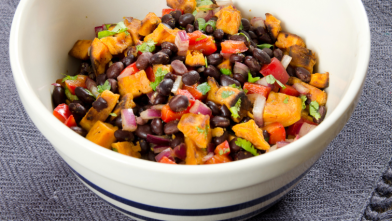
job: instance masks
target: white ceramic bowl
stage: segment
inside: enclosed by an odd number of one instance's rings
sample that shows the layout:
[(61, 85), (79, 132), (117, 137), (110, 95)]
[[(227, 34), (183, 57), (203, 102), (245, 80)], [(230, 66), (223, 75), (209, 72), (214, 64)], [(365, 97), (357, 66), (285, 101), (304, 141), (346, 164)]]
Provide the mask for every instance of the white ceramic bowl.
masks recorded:
[(96, 145), (70, 130), (52, 115), (51, 92), (52, 88), (51, 83), (61, 77), (60, 73), (74, 73), (78, 63), (66, 54), (77, 39), (93, 39), (95, 26), (105, 23), (121, 21), (124, 16), (131, 16), (142, 19), (150, 10), (160, 15), (162, 8), (166, 8), (164, 0), (137, 1), (133, 0), (66, 0), (22, 0), (17, 9), (12, 26), (10, 41), (10, 55), (13, 73), (19, 94), (27, 112), (38, 128), (51, 143), (75, 173), (89, 188), (116, 208), (126, 214), (138, 219), (181, 220), (223, 220), (232, 218), (236, 220), (245, 219), (258, 214), (274, 204), (296, 185), (320, 156), (331, 141), (338, 134), (350, 117), (359, 98), (366, 74), (370, 55), (370, 34), (366, 13), (360, 0), (282, 0), (278, 1), (266, 0), (236, 0), (235, 4), (247, 17), (262, 16), (267, 12), (273, 14), (282, 21), (283, 30), (299, 35), (306, 41), (307, 47), (315, 51), (318, 57), (318, 71), (330, 73), (330, 86), (328, 90), (327, 116), (323, 123), (309, 134), (292, 144), (273, 152), (249, 159), (220, 165), (197, 166), (165, 165), (124, 156)]

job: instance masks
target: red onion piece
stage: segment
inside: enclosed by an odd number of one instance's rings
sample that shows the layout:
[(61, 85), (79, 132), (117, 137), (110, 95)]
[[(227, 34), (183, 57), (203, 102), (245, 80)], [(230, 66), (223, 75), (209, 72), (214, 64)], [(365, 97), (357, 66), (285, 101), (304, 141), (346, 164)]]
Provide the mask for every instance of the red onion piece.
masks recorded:
[(234, 73), (238, 73), (244, 75), (248, 75), (249, 70), (248, 66), (244, 64), (239, 62), (235, 62), (234, 69), (233, 68)]
[(50, 84), (57, 87), (61, 86), (61, 84), (56, 83), (52, 83), (54, 84)]
[(298, 136), (301, 137), (302, 137), (307, 134), (311, 131), (317, 127), (317, 126), (311, 124), (305, 123), (304, 122), (300, 130), (299, 129), (299, 133)]
[(140, 117), (136, 117), (137, 126), (138, 125), (144, 125), (149, 122), (147, 121), (149, 120), (145, 120)]
[(263, 115), (264, 109), (266, 103), (266, 99), (264, 96), (260, 95), (259, 94), (255, 101), (253, 109), (253, 113), (254, 119), (256, 123), (259, 127), (263, 127), (264, 125)]
[(165, 105), (163, 104), (158, 104), (160, 105), (155, 105), (150, 108), (157, 110), (162, 110)]
[(152, 143), (158, 145), (170, 145), (171, 142), (170, 139), (162, 137), (149, 134), (148, 133), (146, 140), (148, 141), (146, 142)]
[(151, 100), (151, 97), (156, 93), (158, 93), (153, 91), (147, 94), (147, 95), (150, 100)]
[(181, 143), (181, 144), (175, 147), (174, 149), (174, 153), (175, 157), (176, 157), (182, 160), (185, 160), (186, 156), (186, 145), (183, 143)]
[(198, 100), (196, 100), (194, 104), (189, 111), (190, 113), (197, 114), (207, 115), (212, 116), (212, 112), (210, 108), (202, 102)]
[(188, 72), (188, 70), (184, 63), (182, 61), (178, 60), (173, 60), (175, 61), (171, 62), (171, 65), (176, 74), (182, 75)]
[(271, 90), (273, 90), (275, 86), (274, 84), (268, 84), (266, 80), (266, 77), (263, 77), (263, 78), (255, 82), (257, 84), (267, 87), (271, 88)]
[(205, 162), (211, 159), (214, 155), (214, 154), (215, 153), (211, 152), (209, 153), (204, 157), (203, 157), (202, 161)]
[(216, 0), (216, 3), (218, 6), (225, 7), (229, 5), (233, 5), (233, 4), (232, 0)]
[(267, 152), (271, 152), (277, 150), (277, 144), (276, 144), (271, 147), (270, 148)]
[(87, 78), (86, 83), (85, 81), (87, 89), (96, 97), (98, 97), (99, 94), (96, 82), (93, 80), (89, 78)]
[(284, 141), (280, 141), (276, 143), (277, 147), (277, 149), (278, 149), (287, 145), (291, 143), (290, 142)]
[(187, 50), (188, 52), (189, 44), (189, 39), (187, 33), (186, 35), (186, 31), (179, 31), (175, 39), (175, 43), (178, 48), (178, 55), (182, 56), (186, 56)]
[(171, 148), (167, 146), (156, 146), (152, 148), (154, 149), (153, 150), (155, 154), (161, 153), (162, 151), (168, 148)]
[(161, 118), (161, 111), (159, 110), (152, 109), (148, 109), (140, 113), (140, 117), (145, 120), (149, 120), (157, 118)]
[(300, 83), (296, 83), (292, 85), (299, 93), (305, 95), (309, 93), (310, 91), (309, 89), (305, 87), (301, 84)]
[(164, 150), (155, 157), (156, 161), (158, 162), (165, 156), (170, 159), (174, 161), (174, 157), (173, 156), (174, 154), (172, 149), (170, 148), (168, 148)]
[(249, 100), (252, 104), (254, 104), (259, 94), (248, 94), (246, 95)]
[(287, 68), (290, 63), (292, 59), (292, 57), (288, 55), (284, 55), (281, 61), (281, 63), (284, 67), (286, 70)]
[(132, 131), (136, 131), (137, 127), (136, 117), (135, 116), (132, 109), (123, 109), (122, 111), (121, 109), (121, 114), (123, 130), (134, 132)]
[(266, 28), (265, 27), (264, 19), (261, 17), (255, 17), (251, 19), (251, 25), (255, 28), (262, 27)]
[(209, 143), (207, 147), (207, 153), (213, 152), (212, 153), (214, 152), (216, 147), (213, 143)]
[(183, 84), (182, 82), (182, 78), (181, 76), (177, 76), (177, 77), (173, 85), (173, 87), (171, 91), (172, 93), (176, 94), (178, 90), (178, 89), (182, 88)]
[(213, 10), (207, 10), (209, 11), (201, 10), (198, 12), (197, 13), (195, 17), (195, 19), (200, 18), (206, 19), (204, 20), (207, 21), (214, 16)]
[(230, 57), (233, 53), (223, 53), (221, 50), (220, 54), (226, 59), (229, 59)]
[(99, 26), (95, 27), (95, 36), (98, 37), (98, 33), (106, 29), (105, 25), (101, 25), (103, 26)]

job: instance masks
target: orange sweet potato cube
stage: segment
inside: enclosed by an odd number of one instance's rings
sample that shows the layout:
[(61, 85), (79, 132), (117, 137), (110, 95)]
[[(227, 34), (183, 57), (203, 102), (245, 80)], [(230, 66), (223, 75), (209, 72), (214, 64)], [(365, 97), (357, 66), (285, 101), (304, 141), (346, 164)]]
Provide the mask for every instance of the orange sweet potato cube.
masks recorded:
[(206, 152), (205, 149), (199, 149), (196, 145), (196, 144), (191, 138), (187, 137), (185, 137), (185, 144), (187, 149), (186, 152), (186, 156), (185, 163), (188, 165), (199, 165), (203, 164), (203, 157), (206, 156)]
[(217, 30), (218, 29), (222, 29), (225, 33), (233, 35), (238, 33), (239, 28), (241, 24), (241, 12), (238, 10), (233, 8), (232, 5), (230, 5), (222, 9), (217, 13), (214, 15), (218, 17), (218, 19), (216, 25)]
[(95, 72), (96, 76), (105, 73), (105, 69), (106, 65), (110, 62), (112, 58), (112, 53), (111, 55), (109, 48), (99, 39), (97, 38), (96, 37), (92, 43), (91, 48), (90, 58), (94, 72)]
[(91, 40), (78, 40), (74, 45), (72, 49), (70, 50), (69, 55), (74, 57), (78, 59), (85, 60), (89, 60), (88, 51), (93, 41)]
[(153, 40), (157, 45), (161, 45), (164, 42), (168, 42), (175, 43), (175, 39), (177, 34), (179, 30), (177, 30), (171, 29), (161, 23), (158, 26), (152, 33), (148, 35), (144, 38), (144, 42), (146, 42), (150, 40)]
[(324, 73), (326, 74), (316, 73), (311, 75), (311, 81), (308, 83), (311, 85), (318, 88), (323, 89), (328, 87), (329, 85), (329, 72)]
[(289, 126), (301, 119), (302, 104), (301, 99), (297, 97), (291, 96), (281, 93), (270, 92), (265, 107), (263, 115), (264, 123), (266, 125), (276, 122), (280, 123), (285, 127)]
[(197, 147), (202, 148), (207, 148), (207, 147), (210, 142), (212, 138), (210, 126), (210, 117), (207, 115), (189, 113), (183, 115), (177, 127), (183, 134), (184, 132), (184, 136), (189, 138), (195, 142)]
[(294, 34), (289, 33), (281, 31), (278, 35), (277, 38), (277, 42), (274, 44), (278, 47), (282, 49), (284, 49), (289, 48), (289, 47), (294, 45), (298, 45), (302, 47), (306, 47), (305, 43), (302, 38)]
[(128, 142), (116, 142), (118, 143), (113, 143), (111, 146), (113, 150), (125, 155), (137, 158), (141, 158), (141, 153), (140, 155), (141, 148), (139, 142), (137, 142), (137, 145), (132, 144), (134, 143)]
[(133, 42), (132, 39), (131, 35), (127, 32), (123, 32), (113, 36), (109, 36), (101, 39), (102, 42), (107, 46), (109, 50), (112, 55), (116, 55), (121, 53), (130, 46), (131, 46)]
[(112, 125), (107, 123), (103, 123), (102, 121), (97, 121), (93, 126), (87, 135), (86, 138), (96, 144), (106, 148), (110, 150), (112, 143), (114, 143), (116, 140), (114, 133), (118, 128), (113, 126)]
[(120, 79), (118, 83), (119, 91), (120, 95), (123, 96), (128, 93), (132, 93), (133, 97), (137, 97), (143, 94), (146, 94), (152, 92), (153, 90), (150, 85), (151, 82), (149, 80), (144, 70), (138, 72), (137, 73)]
[(161, 22), (161, 20), (155, 13), (151, 12), (147, 14), (147, 15), (142, 21), (141, 26), (139, 30), (139, 35), (144, 36), (146, 36), (153, 32)]
[(254, 120), (250, 120), (249, 122), (237, 124), (232, 128), (235, 133), (236, 136), (247, 140), (253, 144), (257, 149), (264, 150), (269, 150), (270, 146), (265, 140), (263, 136), (263, 132), (256, 124)]
[(271, 35), (272, 40), (274, 43), (277, 39), (279, 33), (282, 29), (280, 23), (281, 25), (281, 21), (277, 19), (277, 18), (272, 15), (268, 13), (266, 13), (266, 18), (265, 23), (266, 27)]

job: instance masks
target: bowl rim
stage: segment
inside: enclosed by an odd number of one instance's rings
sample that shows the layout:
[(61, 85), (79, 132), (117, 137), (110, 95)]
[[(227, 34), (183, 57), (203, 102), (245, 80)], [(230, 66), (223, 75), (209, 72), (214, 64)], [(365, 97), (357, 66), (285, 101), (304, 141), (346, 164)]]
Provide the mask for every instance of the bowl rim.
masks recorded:
[[(241, 161), (237, 161), (226, 164), (206, 165), (199, 166), (185, 165), (170, 165), (147, 161), (126, 156), (101, 147), (76, 134), (55, 118), (46, 108), (35, 93), (28, 81), (26, 71), (23, 64), (23, 59), (20, 52), (21, 23), (24, 12), (32, 1), (21, 1), (14, 16), (10, 33), (10, 41), (9, 45), (10, 61), (13, 74), (18, 91), (19, 97), (28, 97), (23, 104), (26, 109), (30, 108), (44, 124), (57, 134), (71, 140), (82, 148), (115, 162), (125, 167), (139, 168), (147, 172), (157, 172), (169, 175), (206, 175), (211, 175), (219, 173), (228, 174), (249, 170), (249, 168), (264, 167), (269, 165), (273, 162), (285, 160), (300, 150), (307, 148), (306, 143), (314, 142), (325, 131), (339, 120), (352, 106), (361, 90), (365, 80), (370, 57), (370, 29), (367, 14), (363, 5), (360, 0), (358, 0), (349, 4), (355, 4), (356, 8), (361, 10), (357, 12), (358, 22), (358, 29), (362, 29), (363, 33), (362, 38), (358, 40), (358, 45), (363, 45), (359, 51), (357, 61), (353, 77), (345, 94), (333, 112), (317, 127), (306, 136), (295, 142), (290, 144), (290, 148), (282, 148), (267, 154)], [(286, 172), (282, 169), (280, 173), (267, 175), (259, 180), (263, 181), (269, 180)], [(89, 167), (85, 164), (84, 166)]]

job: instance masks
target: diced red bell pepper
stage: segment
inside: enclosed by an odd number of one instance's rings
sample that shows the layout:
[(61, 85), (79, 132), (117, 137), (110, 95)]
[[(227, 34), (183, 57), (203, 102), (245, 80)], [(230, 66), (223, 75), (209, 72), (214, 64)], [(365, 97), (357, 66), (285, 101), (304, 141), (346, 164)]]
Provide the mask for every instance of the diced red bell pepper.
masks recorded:
[(160, 163), (173, 164), (177, 164), (175, 162), (168, 158), (169, 157), (164, 156), (164, 158), (163, 156), (159, 162)]
[(67, 104), (60, 104), (54, 109), (53, 114), (53, 115), (63, 123), (71, 116), (71, 113)]
[(182, 14), (184, 14), (184, 10), (180, 9), (163, 9), (162, 12), (162, 16), (167, 15), (165, 14), (170, 14), (170, 12), (175, 11), (179, 10), (177, 11), (181, 11)]
[(188, 97), (188, 98), (190, 102), (190, 107), (194, 104), (195, 100), (195, 99), (191, 93), (187, 90), (178, 89), (177, 93), (175, 94), (178, 95), (183, 95), (187, 97)]
[(199, 100), (203, 100), (207, 95), (204, 95), (197, 89), (198, 83), (196, 84), (191, 86), (187, 86), (185, 85), (184, 84), (183, 89), (188, 91), (195, 99)]
[(318, 125), (312, 121), (306, 120), (308, 119), (301, 118), (301, 119), (292, 125), (287, 128), (287, 134), (290, 135), (294, 136), (298, 135), (301, 128), (304, 123), (307, 123), (313, 125)]
[(230, 147), (228, 142), (226, 139), (226, 141), (217, 146), (214, 152), (217, 155), (226, 155), (230, 154)]
[(285, 89), (281, 89), (280, 92), (281, 93), (282, 93), (292, 96), (298, 97), (300, 95), (298, 91), (293, 87), (288, 85), (285, 85), (286, 88)]
[(273, 75), (275, 79), (279, 81), (283, 84), (287, 84), (288, 80), (290, 76), (288, 74), (286, 70), (279, 60), (276, 58), (272, 58), (271, 61), (271, 63), (263, 66), (260, 72), (263, 76)]
[(161, 113), (162, 114), (161, 119), (166, 123), (176, 120), (180, 120), (183, 114), (189, 113), (189, 107), (187, 110), (180, 112), (175, 112), (171, 110), (168, 104), (167, 104), (162, 108)]
[(248, 90), (248, 94), (260, 94), (265, 97), (267, 98), (271, 90), (271, 88), (263, 86), (263, 85), (256, 84), (247, 82), (247, 83), (244, 84), (244, 89)]
[(193, 45), (199, 44), (207, 41), (208, 40), (208, 36), (204, 35), (202, 32), (198, 31), (194, 31), (193, 33), (189, 33), (187, 34), (189, 39), (189, 44), (190, 46)]
[(65, 82), (64, 82), (66, 86), (72, 94), (73, 95), (75, 95), (75, 89), (76, 87), (80, 87), (87, 88), (86, 84), (85, 83), (87, 79), (87, 76), (83, 75), (77, 75), (77, 79), (75, 80), (65, 80)]
[(152, 67), (148, 67), (145, 71), (148, 79), (149, 79), (150, 82), (155, 82), (155, 75), (153, 71), (153, 68)]
[(196, 32), (190, 33), (188, 34), (189, 40), (189, 50), (197, 50), (201, 52), (205, 55), (207, 56), (213, 54), (216, 50), (217, 52), (217, 47), (212, 37), (203, 34), (199, 31), (194, 31)]
[(285, 141), (286, 139), (286, 132), (284, 127), (281, 123), (277, 122), (275, 122), (264, 127), (263, 130), (267, 130), (270, 136), (269, 141), (270, 144), (273, 145), (280, 141)]
[(63, 123), (67, 126), (70, 127), (77, 126), (77, 124), (73, 115), (69, 115), (71, 116)]
[(239, 53), (247, 51), (248, 49), (243, 41), (238, 41), (228, 40), (221, 43), (222, 50), (222, 53), (232, 54), (235, 53)]
[(214, 155), (213, 157), (205, 162), (205, 164), (217, 164), (231, 162), (232, 160), (230, 156), (228, 155)]
[(136, 66), (136, 62), (135, 62), (124, 69), (119, 76), (118, 79), (121, 78), (135, 74), (140, 71)]

